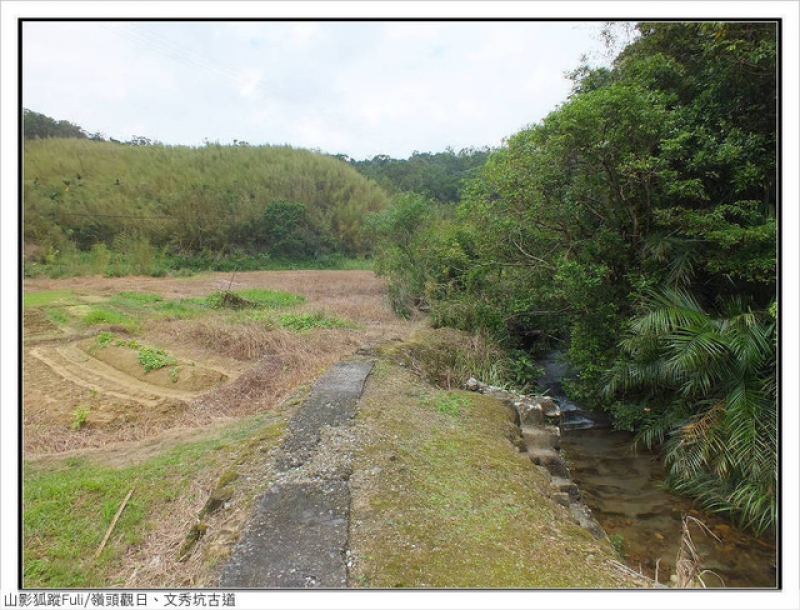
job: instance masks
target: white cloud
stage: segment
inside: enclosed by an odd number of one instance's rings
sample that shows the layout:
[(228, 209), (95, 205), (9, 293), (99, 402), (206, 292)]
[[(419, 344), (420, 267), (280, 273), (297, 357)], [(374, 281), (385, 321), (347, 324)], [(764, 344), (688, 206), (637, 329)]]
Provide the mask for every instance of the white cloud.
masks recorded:
[(291, 25), (291, 40), (294, 45), (300, 47), (306, 47), (320, 34), (321, 28), (319, 22), (300, 22)]
[(236, 79), (240, 94), (244, 97), (251, 96), (254, 92), (262, 79), (262, 71), (255, 69), (242, 69), (237, 76)]
[(206, 137), (230, 143), (234, 138), (254, 143), (288, 143), (344, 152), (356, 158), (381, 153), (403, 158), (415, 150), (442, 151), (446, 146), (497, 145), (500, 139), (547, 114), (569, 91), (561, 73), (576, 66), (576, 58), (593, 44), (588, 31), (578, 32), (572, 24), (525, 22), (215, 22), (26, 23), (24, 99), (26, 107), (125, 139), (132, 124), (141, 125), (141, 135), (173, 144), (198, 144)]

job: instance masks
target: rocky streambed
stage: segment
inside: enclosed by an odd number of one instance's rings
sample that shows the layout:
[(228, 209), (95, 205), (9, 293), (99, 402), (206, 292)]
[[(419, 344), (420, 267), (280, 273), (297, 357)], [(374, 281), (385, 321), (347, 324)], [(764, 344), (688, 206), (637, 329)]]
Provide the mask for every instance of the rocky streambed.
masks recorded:
[(705, 524), (713, 535), (705, 534), (699, 530), (690, 532), (701, 558), (705, 586), (733, 588), (776, 588), (778, 557), (774, 541), (754, 537), (737, 530), (720, 517), (700, 511), (690, 499), (675, 495), (661, 485), (664, 475), (663, 465), (657, 455), (646, 451), (633, 451), (631, 434), (612, 430), (608, 417), (585, 411), (564, 396), (560, 380), (570, 373), (555, 352), (545, 362), (545, 375), (538, 382), (547, 389), (548, 395), (524, 395), (469, 379), (467, 388), (504, 401), (515, 408), (519, 416), (522, 441), (520, 448), (534, 464), (546, 469), (551, 476), (551, 498), (570, 509), (576, 521), (598, 539), (607, 537), (631, 569), (668, 586), (674, 575), (676, 559), (681, 542), (683, 518), (690, 515)]
[(579, 491), (579, 498), (596, 523), (612, 540), (621, 558), (634, 570), (667, 584), (674, 570), (681, 539), (683, 518), (688, 515), (698, 519), (710, 529), (714, 536), (692, 530), (693, 541), (701, 557), (701, 568), (707, 571), (704, 580), (707, 587), (748, 588), (776, 588), (779, 558), (774, 539), (756, 538), (736, 529), (721, 517), (699, 510), (690, 499), (672, 493), (662, 485), (665, 474), (663, 463), (657, 454), (643, 450), (634, 451), (632, 434), (613, 430), (608, 416), (585, 411), (565, 396), (561, 381), (573, 376), (560, 351), (552, 351), (540, 364), (544, 372), (536, 382), (548, 396), (539, 398), (545, 420), (558, 424), (558, 443), (570, 480)]

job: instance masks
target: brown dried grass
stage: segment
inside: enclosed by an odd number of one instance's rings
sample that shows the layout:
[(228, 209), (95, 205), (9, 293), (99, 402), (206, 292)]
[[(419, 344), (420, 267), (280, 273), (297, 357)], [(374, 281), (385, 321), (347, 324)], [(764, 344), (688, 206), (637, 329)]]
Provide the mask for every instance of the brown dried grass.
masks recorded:
[(697, 525), (703, 533), (709, 535), (719, 542), (719, 538), (700, 520), (692, 516), (685, 516), (682, 523), (682, 537), (676, 561), (676, 573), (677, 579), (675, 587), (680, 588), (706, 588), (704, 576), (711, 574), (718, 578), (723, 587), (724, 583), (719, 575), (712, 571), (701, 569), (702, 557), (693, 542), (689, 526), (693, 524)]
[[(91, 396), (87, 390), (66, 382), (26, 353), (25, 425), (25, 454), (54, 453), (100, 447), (113, 443), (139, 441), (177, 427), (198, 428), (229, 418), (274, 408), (292, 390), (315, 379), (322, 370), (364, 344), (372, 345), (409, 335), (413, 325), (396, 318), (389, 308), (383, 282), (368, 271), (269, 271), (231, 274), (211, 273), (188, 278), (162, 278), (140, 277), (114, 278), (89, 277), (55, 280), (40, 278), (25, 281), (25, 291), (71, 289), (80, 294), (107, 297), (122, 291), (149, 291), (170, 299), (205, 295), (218, 290), (256, 288), (286, 291), (304, 295), (306, 303), (291, 310), (302, 313), (322, 311), (326, 316), (344, 318), (359, 326), (346, 329), (317, 329), (301, 335), (242, 316), (237, 319), (228, 312), (211, 312), (202, 318), (189, 320), (149, 320), (136, 340), (164, 348), (181, 361), (193, 361), (221, 370), (233, 381), (188, 401), (166, 400), (156, 409), (144, 409), (137, 403), (103, 395)], [(90, 406), (92, 425), (78, 431), (70, 429), (70, 416), (79, 406)]]

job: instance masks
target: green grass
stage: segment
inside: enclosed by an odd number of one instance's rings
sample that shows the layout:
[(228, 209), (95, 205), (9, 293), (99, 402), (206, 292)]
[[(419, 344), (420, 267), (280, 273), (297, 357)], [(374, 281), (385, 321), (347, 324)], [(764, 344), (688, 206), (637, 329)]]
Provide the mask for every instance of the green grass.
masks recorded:
[(204, 298), (193, 297), (159, 302), (154, 305), (152, 309), (156, 317), (173, 320), (188, 319), (201, 316), (207, 313), (211, 309)]
[(54, 305), (72, 305), (77, 303), (76, 296), (72, 290), (53, 290), (30, 293), (23, 294), (23, 307)]
[[(514, 588), (608, 587), (621, 585), (625, 579), (604, 563), (614, 555), (610, 547), (576, 525), (570, 512), (547, 498), (550, 477), (535, 467), (509, 441), (518, 433), (509, 409), (494, 399), (461, 391), (445, 392), (423, 383), (406, 369), (380, 360), (376, 365), (362, 397), (357, 418), (371, 432), (366, 443), (354, 457), (354, 471), (382, 469), (371, 481), (366, 504), (362, 497), (350, 517), (361, 524), (351, 536), (351, 550), (359, 558), (351, 573), (354, 582), (371, 587), (473, 587)], [(598, 558), (596, 562), (586, 561), (590, 554)]]
[(135, 323), (134, 319), (126, 314), (114, 309), (100, 307), (92, 310), (82, 317), (82, 322), (87, 325), (110, 324), (116, 325), (129, 326)]
[(60, 309), (50, 308), (46, 308), (45, 311), (48, 319), (53, 323), (57, 325), (61, 326), (65, 325), (69, 323), (69, 317), (64, 311)]
[[(262, 415), (242, 421), (205, 440), (177, 445), (157, 457), (133, 466), (116, 468), (95, 463), (86, 458), (73, 458), (40, 464), (24, 463), (23, 510), (23, 534), (24, 538), (23, 581), (25, 587), (40, 588), (106, 587), (118, 584), (110, 580), (109, 575), (118, 570), (123, 556), (130, 548), (143, 540), (146, 534), (157, 526), (173, 501), (190, 490), (190, 484), (204, 472), (222, 468), (229, 460), (253, 450), (254, 445), (276, 444), (285, 428), (285, 421), (275, 421), (275, 417)], [(105, 548), (98, 559), (94, 561), (94, 554), (123, 499), (131, 488), (135, 490), (119, 519)]]
[(249, 301), (254, 303), (261, 308), (279, 308), (288, 307), (301, 304), (305, 302), (305, 296), (282, 291), (276, 291), (258, 288), (233, 291), (234, 293)]
[(133, 308), (137, 308), (163, 301), (162, 297), (156, 294), (143, 292), (120, 292), (110, 298), (108, 302), (113, 305)]
[(281, 315), (278, 320), (280, 325), (284, 328), (297, 332), (307, 332), (317, 328), (354, 328), (358, 326), (348, 320), (336, 317), (328, 317), (322, 312), (316, 312), (314, 313), (290, 313)]

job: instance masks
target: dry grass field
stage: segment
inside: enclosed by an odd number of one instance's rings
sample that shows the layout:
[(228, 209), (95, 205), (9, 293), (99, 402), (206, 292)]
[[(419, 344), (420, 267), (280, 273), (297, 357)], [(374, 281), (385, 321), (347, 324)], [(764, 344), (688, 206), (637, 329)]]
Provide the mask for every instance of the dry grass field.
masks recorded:
[[(415, 324), (396, 319), (387, 304), (383, 283), (368, 271), (278, 271), (274, 272), (210, 273), (185, 278), (95, 277), (26, 280), (24, 284), (22, 413), (24, 473), (24, 581), (27, 586), (59, 587), (82, 586), (174, 587), (213, 586), (218, 568), (248, 514), (249, 505), (270, 472), (263, 456), (280, 442), (298, 396), (331, 364), (365, 346), (406, 337)], [(237, 473), (236, 491), (226, 504), (232, 508), (207, 518), (210, 529), (201, 551), (180, 562), (176, 552), (221, 478)], [(127, 490), (137, 487), (99, 561), (91, 556)], [(260, 307), (242, 309), (208, 306), (222, 290), (260, 301)]]
[[(410, 326), (393, 315), (386, 303), (382, 282), (369, 271), (281, 271), (277, 272), (214, 273), (185, 278), (128, 277), (124, 278), (83, 277), (58, 280), (32, 279), (25, 281), (23, 380), (24, 448), (26, 457), (108, 447), (112, 443), (139, 441), (169, 432), (173, 440), (177, 429), (191, 435), (191, 431), (270, 409), (298, 387), (309, 382), (330, 365), (361, 346), (403, 336)], [(302, 304), (276, 309), (272, 316), (223, 309), (193, 312), (180, 307), (185, 300), (204, 297), (220, 290), (245, 291), (255, 289), (287, 292), (306, 298)], [(165, 351), (178, 364), (144, 372), (131, 343)], [(116, 297), (130, 294), (152, 295), (156, 307), (146, 309)], [(279, 324), (286, 311), (309, 328)], [(114, 336), (102, 349), (93, 349), (101, 333)], [(324, 324), (331, 319), (341, 324)]]

